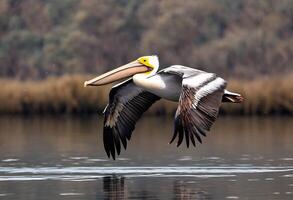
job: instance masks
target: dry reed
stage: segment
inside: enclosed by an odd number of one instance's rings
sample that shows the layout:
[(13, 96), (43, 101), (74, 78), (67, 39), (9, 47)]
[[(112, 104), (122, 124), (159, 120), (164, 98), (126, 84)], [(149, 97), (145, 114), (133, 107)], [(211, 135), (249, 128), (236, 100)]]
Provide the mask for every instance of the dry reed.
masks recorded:
[[(20, 81), (5, 79), (0, 80), (1, 87), (0, 100), (0, 114), (23, 114), (46, 113), (85, 113), (85, 114), (101, 112), (107, 103), (110, 86), (104, 87), (83, 87), (83, 82), (89, 78), (88, 76), (65, 76), (58, 78), (50, 78), (40, 81)], [(284, 77), (262, 78), (251, 81), (243, 81), (229, 80), (228, 89), (243, 94), (245, 100), (243, 104), (226, 104), (221, 107), (221, 112), (225, 114), (259, 114), (293, 114), (293, 74), (289, 74)], [(177, 107), (176, 103), (165, 101), (159, 101), (149, 109), (148, 114), (173, 114)]]

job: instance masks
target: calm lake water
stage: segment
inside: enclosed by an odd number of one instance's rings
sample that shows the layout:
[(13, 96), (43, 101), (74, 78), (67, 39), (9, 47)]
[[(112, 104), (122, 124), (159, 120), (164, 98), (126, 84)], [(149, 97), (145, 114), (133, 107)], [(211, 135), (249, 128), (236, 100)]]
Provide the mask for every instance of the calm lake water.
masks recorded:
[(146, 117), (140, 120), (138, 124), (126, 151), (122, 151), (122, 155), (116, 161), (108, 160), (104, 153), (102, 141), (102, 119), (96, 116), (88, 117), (83, 116), (75, 117), (24, 117), (6, 116), (0, 118), (0, 199), (126, 199), (293, 199), (293, 117), (268, 117), (264, 118), (246, 117), (220, 117), (210, 133), (201, 145), (187, 149), (185, 144), (178, 148), (174, 144), (168, 145), (172, 135), (173, 119), (161, 117)]

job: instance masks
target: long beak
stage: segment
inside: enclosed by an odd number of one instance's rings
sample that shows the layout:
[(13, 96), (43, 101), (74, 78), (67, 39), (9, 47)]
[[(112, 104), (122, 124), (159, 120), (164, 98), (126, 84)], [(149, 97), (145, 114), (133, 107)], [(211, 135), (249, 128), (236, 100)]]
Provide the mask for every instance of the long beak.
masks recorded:
[(84, 86), (99, 86), (107, 84), (124, 79), (138, 73), (142, 73), (147, 72), (152, 70), (153, 69), (149, 67), (144, 65), (137, 61), (133, 61), (114, 70), (108, 72), (92, 79), (84, 82)]

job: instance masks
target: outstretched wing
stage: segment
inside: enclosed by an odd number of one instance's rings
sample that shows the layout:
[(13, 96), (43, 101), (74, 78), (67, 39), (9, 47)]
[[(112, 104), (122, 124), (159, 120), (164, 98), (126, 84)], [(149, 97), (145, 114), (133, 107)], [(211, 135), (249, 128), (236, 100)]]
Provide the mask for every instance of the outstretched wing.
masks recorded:
[[(178, 138), (177, 147), (181, 144), (185, 135), (186, 144), (188, 148), (190, 140), (195, 147), (195, 138), (201, 143), (201, 136), (206, 136), (206, 132), (209, 131), (212, 125), (216, 119), (222, 99), (223, 94), (226, 87), (226, 82), (223, 78), (218, 77), (214, 74), (201, 71), (197, 70), (191, 70), (188, 67), (188, 71), (186, 68), (186, 73), (177, 74), (178, 75), (182, 76), (182, 89), (175, 117), (174, 128), (174, 133), (170, 143), (172, 143), (178, 134)], [(165, 72), (176, 74), (178, 70), (182, 72), (185, 68), (182, 66), (178, 66), (165, 70)]]
[(105, 109), (104, 114), (104, 125), (103, 136), (104, 148), (109, 158), (110, 154), (115, 161), (115, 152), (119, 155), (121, 151), (121, 143), (126, 150), (127, 144), (127, 140), (130, 140), (133, 129), (134, 130), (136, 122), (147, 109), (156, 101), (161, 98), (149, 92), (148, 92), (137, 86), (133, 83), (132, 78), (112, 88), (109, 95), (109, 103)]

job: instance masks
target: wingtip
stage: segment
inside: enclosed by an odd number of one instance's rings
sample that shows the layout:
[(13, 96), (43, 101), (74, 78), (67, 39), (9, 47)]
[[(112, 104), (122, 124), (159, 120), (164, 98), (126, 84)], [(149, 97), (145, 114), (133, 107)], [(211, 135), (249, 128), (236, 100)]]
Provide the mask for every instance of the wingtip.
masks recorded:
[(115, 160), (115, 152), (111, 152), (112, 159)]
[(108, 155), (107, 153), (108, 159), (112, 159), (115, 160), (115, 155), (110, 154)]
[(110, 153), (106, 151), (106, 154), (109, 159), (110, 159)]

